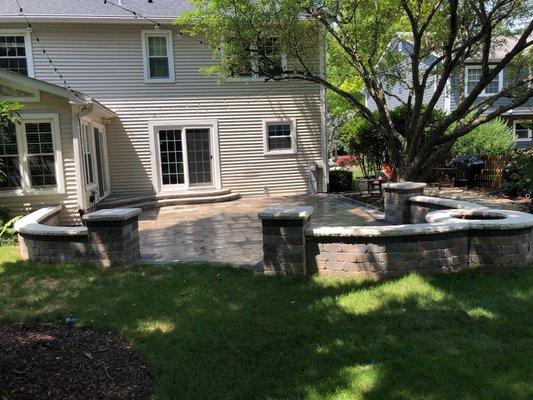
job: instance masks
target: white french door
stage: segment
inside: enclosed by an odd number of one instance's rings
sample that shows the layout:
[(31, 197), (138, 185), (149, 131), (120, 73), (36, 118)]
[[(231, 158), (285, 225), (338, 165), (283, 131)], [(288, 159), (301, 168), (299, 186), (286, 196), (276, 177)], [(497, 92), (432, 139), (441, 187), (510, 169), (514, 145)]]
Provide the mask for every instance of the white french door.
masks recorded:
[(213, 158), (214, 149), (213, 132), (213, 126), (183, 126), (165, 126), (155, 127), (155, 146), (157, 150), (157, 157), (156, 164), (159, 180), (159, 191), (177, 191), (201, 188), (210, 188), (215, 186), (215, 172)]
[(93, 127), (95, 150), (96, 166), (98, 182), (99, 200), (101, 200), (110, 195), (109, 169), (108, 164), (107, 147), (106, 132), (104, 126), (95, 123)]
[(106, 131), (104, 126), (89, 120), (84, 120), (82, 123), (81, 135), (85, 181), (85, 188), (88, 193), (96, 193), (95, 202), (98, 202), (110, 195), (110, 185), (108, 161)]

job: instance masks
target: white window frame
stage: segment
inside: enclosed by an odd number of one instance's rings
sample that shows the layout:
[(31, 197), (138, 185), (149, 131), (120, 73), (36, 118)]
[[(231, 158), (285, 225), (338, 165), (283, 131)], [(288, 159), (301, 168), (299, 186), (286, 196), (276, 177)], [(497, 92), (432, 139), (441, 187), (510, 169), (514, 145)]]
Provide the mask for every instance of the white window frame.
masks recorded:
[(516, 136), (516, 125), (519, 124), (527, 123), (530, 121), (520, 120), (516, 120), (514, 121), (513, 122), (513, 131), (515, 134), (516, 140), (519, 142), (527, 142), (532, 140), (533, 138), (533, 131), (531, 128), (527, 128), (528, 130), (528, 137), (526, 138), (518, 138), (518, 136)]
[[(102, 135), (102, 154), (103, 160), (105, 165), (103, 166), (105, 175), (105, 179), (107, 180), (107, 186), (108, 191), (104, 193), (98, 193), (98, 201), (100, 201), (107, 197), (111, 194), (111, 185), (110, 178), (109, 163), (107, 139), (107, 132), (106, 127), (102, 124), (96, 122), (92, 122), (92, 133), (95, 151), (94, 155), (96, 159), (96, 143), (94, 137), (95, 136), (94, 129), (98, 129)], [(95, 164), (97, 184), (99, 190), (99, 179), (98, 172), (96, 164)]]
[[(265, 119), (262, 121), (263, 129), (263, 153), (265, 156), (274, 155), (293, 155), (297, 154), (297, 128), (296, 119), (290, 118), (292, 119)], [(268, 125), (273, 124), (290, 124), (291, 134), (290, 136), (291, 140), (291, 149), (275, 150), (269, 150), (268, 143)]]
[(184, 160), (185, 182), (179, 190), (188, 191), (201, 190), (209, 188), (212, 189), (222, 189), (222, 182), (220, 164), (220, 154), (218, 119), (196, 119), (192, 120), (184, 119), (170, 119), (168, 120), (148, 120), (148, 126), (151, 158), (152, 178), (152, 183), (156, 193), (163, 193), (169, 189), (172, 193), (172, 188), (166, 189), (162, 183), (160, 156), (158, 137), (159, 130), (172, 129), (180, 129), (182, 132), (182, 142), (184, 142), (186, 129), (191, 128), (209, 128), (211, 132), (212, 175), (212, 185), (203, 187), (189, 187), (188, 166), (187, 152), (184, 152)]
[[(502, 90), (503, 86), (503, 82), (504, 70), (502, 69), (498, 75), (498, 91), (495, 93), (486, 93), (486, 86), (479, 95), (479, 97), (485, 97), (492, 96), (498, 93)], [(464, 84), (465, 88), (465, 94), (469, 95), (471, 87), (470, 89), (468, 86), (468, 71), (474, 69), (482, 69), (482, 65), (469, 65), (465, 66), (465, 78), (464, 76), (465, 82)], [(495, 68), (491, 66), (490, 69), (491, 69)]]
[(25, 44), (26, 57), (28, 70), (28, 77), (35, 77), (34, 70), (33, 53), (32, 46), (31, 33), (26, 29), (0, 29), (0, 36), (24, 36)]
[[(61, 142), (61, 136), (59, 120), (59, 115), (56, 113), (21, 113), (20, 124), (16, 124), (16, 133), (19, 158), (19, 163), (21, 171), (21, 188), (12, 190), (0, 190), (0, 197), (31, 196), (61, 194), (65, 194), (65, 188)], [(25, 126), (26, 123), (44, 123), (51, 123), (56, 184), (56, 188), (32, 188), (29, 167)]]
[[(262, 76), (258, 74), (253, 74), (252, 76), (230, 77), (225, 80), (231, 82), (271, 82), (265, 80), (266, 76)], [(251, 64), (253, 69), (257, 69), (259, 61), (259, 57), (258, 53), (251, 52), (250, 57)], [(286, 71), (288, 68), (288, 57), (286, 52), (282, 52), (281, 55), (282, 69)], [(252, 47), (255, 48), (255, 46)]]
[[(173, 49), (173, 38), (172, 31), (168, 30), (141, 30), (142, 40), (142, 53), (143, 59), (144, 79), (145, 83), (175, 83), (175, 71)], [(150, 78), (150, 71), (149, 56), (148, 45), (148, 37), (166, 37), (167, 55), (169, 66), (169, 78)]]
[[(95, 190), (98, 186), (96, 165), (95, 164), (96, 155), (94, 139), (93, 122), (89, 119), (82, 118), (81, 123), (81, 131), (80, 133), (82, 148), (81, 156), (84, 174), (83, 175), (83, 184), (87, 191)], [(88, 167), (85, 155), (90, 153), (92, 161), (92, 165), (91, 165), (93, 181), (88, 183)], [(87, 128), (87, 131), (84, 129)]]

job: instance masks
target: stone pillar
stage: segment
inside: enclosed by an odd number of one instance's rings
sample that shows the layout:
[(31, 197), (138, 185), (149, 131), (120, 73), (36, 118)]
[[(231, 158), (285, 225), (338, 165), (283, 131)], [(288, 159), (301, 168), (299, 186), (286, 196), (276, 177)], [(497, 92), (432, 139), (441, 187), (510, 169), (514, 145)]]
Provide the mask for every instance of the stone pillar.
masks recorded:
[(88, 214), (83, 217), (88, 230), (89, 244), (97, 262), (102, 266), (107, 267), (125, 265), (134, 265), (140, 258), (140, 248), (138, 228), (138, 215), (143, 211), (139, 208), (121, 208), (119, 209), (104, 209)]
[(399, 182), (395, 183), (383, 184), (384, 196), (385, 222), (392, 224), (406, 224), (410, 223), (410, 209), (409, 198), (413, 196), (422, 195), (426, 185), (425, 183), (407, 182)]
[(313, 211), (313, 207), (307, 206), (276, 206), (265, 209), (257, 215), (262, 221), (264, 264), (264, 273), (274, 275), (306, 275), (307, 271), (306, 265), (305, 242), (305, 231)]

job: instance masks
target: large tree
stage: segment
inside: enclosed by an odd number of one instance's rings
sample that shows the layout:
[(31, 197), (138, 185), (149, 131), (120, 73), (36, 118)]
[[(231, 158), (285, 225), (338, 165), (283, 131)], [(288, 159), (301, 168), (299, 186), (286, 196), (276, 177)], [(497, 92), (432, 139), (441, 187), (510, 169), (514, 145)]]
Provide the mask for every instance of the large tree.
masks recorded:
[[(408, 180), (424, 179), (436, 161), (448, 153), (454, 142), (477, 126), (525, 103), (533, 95), (531, 51), (533, 26), (531, 0), (225, 0), (191, 0), (196, 9), (178, 19), (189, 33), (205, 37), (216, 56), (217, 63), (208, 71), (225, 77), (247, 74), (259, 74), (267, 80), (282, 81), (303, 80), (321, 84), (343, 99), (384, 135), (391, 158), (402, 178)], [(451, 80), (456, 81), (460, 95), (456, 107), (428, 132), (426, 126)], [(329, 57), (328, 63), (342, 66), (343, 79), (330, 79), (318, 65), (319, 37), (334, 45), (333, 57)], [(479, 81), (466, 93), (462, 73), (465, 64), (473, 59), (482, 67)], [(408, 110), (408, 118), (402, 131), (396, 130), (391, 117), (390, 98), (402, 102)], [(377, 113), (372, 112), (360, 95), (345, 86), (351, 76), (362, 81), (367, 95), (375, 105)], [(506, 72), (506, 84), (499, 93), (479, 97), (504, 68)], [(390, 46), (400, 34), (411, 46), (408, 56), (403, 56)], [(277, 54), (286, 54), (290, 62), (281, 70)], [(404, 96), (400, 97), (390, 88), (402, 85)], [(278, 38), (269, 47), (265, 45), (265, 38)], [(493, 56), (505, 48), (507, 54), (497, 59)]]

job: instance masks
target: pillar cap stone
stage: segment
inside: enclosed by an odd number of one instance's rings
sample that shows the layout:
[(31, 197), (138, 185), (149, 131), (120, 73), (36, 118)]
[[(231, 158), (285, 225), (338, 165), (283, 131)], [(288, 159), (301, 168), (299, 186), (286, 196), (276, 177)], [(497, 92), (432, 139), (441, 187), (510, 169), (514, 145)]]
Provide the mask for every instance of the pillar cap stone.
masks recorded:
[(314, 208), (311, 206), (273, 206), (267, 208), (260, 212), (258, 214), (259, 219), (272, 219), (295, 220), (306, 220), (310, 218), (313, 212)]
[(139, 215), (143, 210), (140, 208), (116, 208), (114, 209), (104, 209), (100, 210), (87, 214), (83, 216), (83, 220), (88, 221), (124, 221)]
[(427, 185), (426, 183), (414, 182), (396, 182), (392, 183), (387, 183), (382, 185), (383, 189), (388, 192), (406, 192), (424, 189)]

